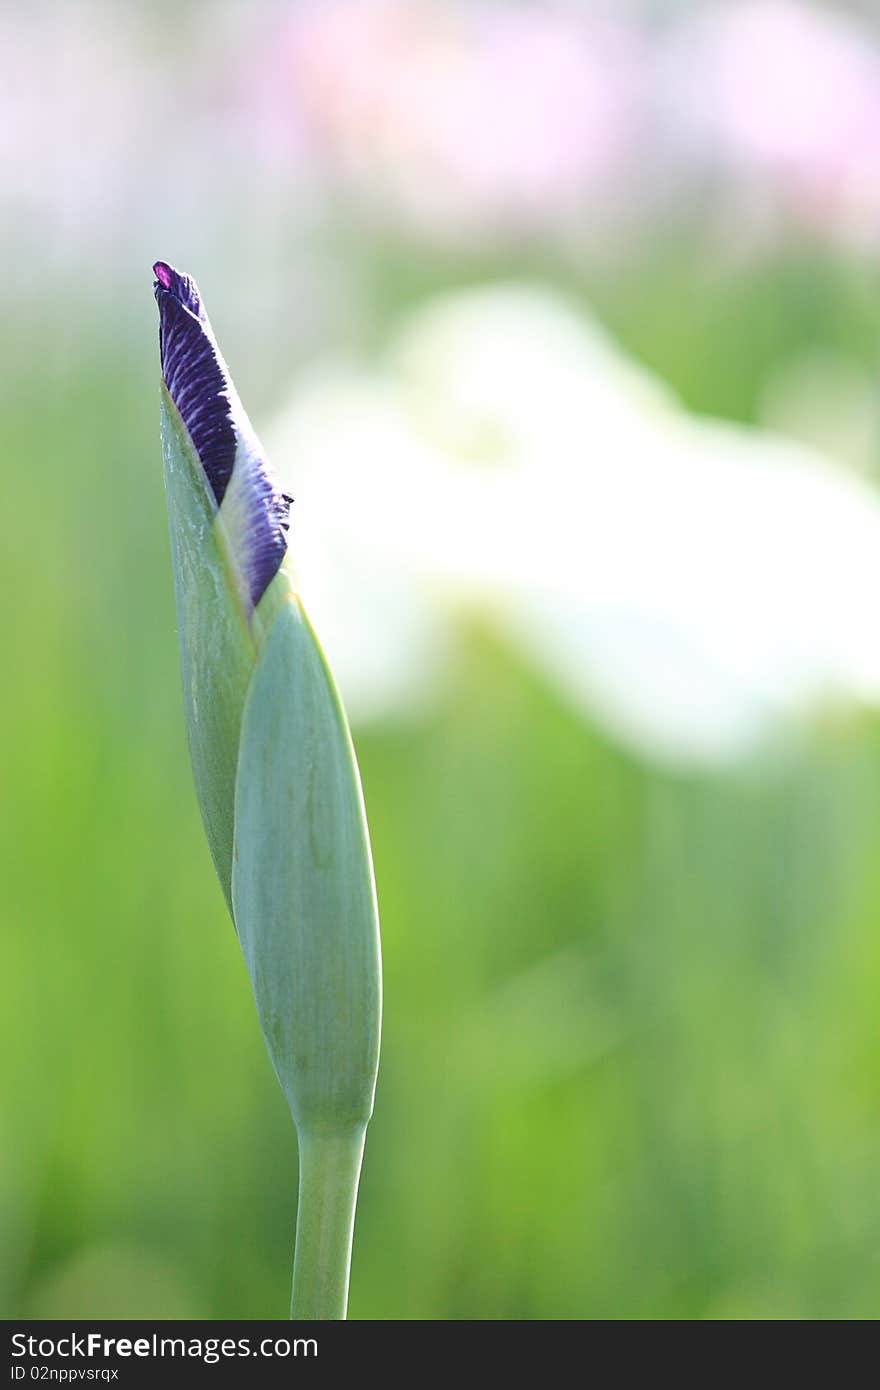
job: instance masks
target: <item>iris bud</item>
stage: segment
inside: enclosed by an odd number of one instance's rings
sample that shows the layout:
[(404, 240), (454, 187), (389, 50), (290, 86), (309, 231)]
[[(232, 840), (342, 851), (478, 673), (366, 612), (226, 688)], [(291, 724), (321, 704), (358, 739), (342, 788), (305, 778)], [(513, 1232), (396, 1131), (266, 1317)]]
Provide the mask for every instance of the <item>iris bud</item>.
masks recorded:
[(294, 1287), (295, 1316), (344, 1318), (354, 1210), (366, 1124), (372, 1112), (379, 1051), (381, 980), (378, 917), (370, 845), (356, 758), (340, 697), (293, 580), (288, 545), (291, 498), (280, 489), (236, 393), (194, 282), (162, 261), (155, 264), (162, 372), (162, 438), (187, 730), (196, 791), (214, 864), (243, 949), (266, 1045), (296, 1124), (300, 1150), (300, 1190)]

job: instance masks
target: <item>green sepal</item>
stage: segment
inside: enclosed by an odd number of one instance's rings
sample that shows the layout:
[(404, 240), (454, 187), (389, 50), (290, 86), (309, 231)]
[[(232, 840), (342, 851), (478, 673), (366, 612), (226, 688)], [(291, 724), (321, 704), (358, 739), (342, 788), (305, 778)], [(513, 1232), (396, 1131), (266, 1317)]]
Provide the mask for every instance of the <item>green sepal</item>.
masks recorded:
[(227, 553), (217, 507), (201, 465), (178, 412), (162, 384), (162, 442), (186, 722), (195, 786), (209, 847), (231, 913), (232, 909), (232, 867), (235, 781), (242, 713), (256, 658), (254, 641), (233, 569)]
[(298, 598), (292, 595), (273, 615), (249, 690), (242, 723), (236, 790), (235, 839), (232, 887), (235, 917), (268, 1049), (297, 1126), (306, 1132), (339, 1131), (366, 1123), (372, 1111), (379, 1050), (381, 995), (378, 917), (370, 847), (356, 758), (340, 700), (322, 652)]

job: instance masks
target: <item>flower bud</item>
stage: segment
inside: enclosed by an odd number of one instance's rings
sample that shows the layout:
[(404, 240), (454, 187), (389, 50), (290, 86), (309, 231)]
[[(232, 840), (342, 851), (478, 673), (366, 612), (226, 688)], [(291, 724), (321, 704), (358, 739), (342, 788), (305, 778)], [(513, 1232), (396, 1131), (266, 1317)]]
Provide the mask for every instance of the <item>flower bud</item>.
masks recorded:
[(371, 1114), (378, 1059), (381, 990), (378, 921), (369, 839), (355, 754), (339, 696), (290, 574), (287, 536), (291, 498), (280, 490), (239, 400), (193, 280), (159, 261), (155, 268), (162, 371), (162, 436), (187, 728), (196, 790), (212, 855), (244, 952), (269, 1053), (300, 1131), (338, 1133), (363, 1128)]

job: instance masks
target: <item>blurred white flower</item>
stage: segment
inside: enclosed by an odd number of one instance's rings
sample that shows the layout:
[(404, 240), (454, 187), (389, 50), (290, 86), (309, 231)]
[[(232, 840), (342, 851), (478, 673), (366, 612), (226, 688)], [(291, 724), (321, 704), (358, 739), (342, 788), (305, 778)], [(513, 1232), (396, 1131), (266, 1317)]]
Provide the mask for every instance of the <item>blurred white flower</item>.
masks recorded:
[(874, 490), (809, 450), (765, 433), (688, 416), (664, 388), (625, 358), (596, 326), (539, 289), (511, 286), (464, 292), (429, 303), (404, 327), (381, 365), (372, 372), (328, 366), (300, 386), (269, 442), (297, 497), (292, 540), (303, 586), (356, 719), (405, 710), (442, 682), (459, 612), (476, 610), (543, 670), (587, 716), (648, 758), (696, 764), (735, 760), (825, 699), (880, 700), (880, 644), (874, 635), (880, 580), (880, 500)]

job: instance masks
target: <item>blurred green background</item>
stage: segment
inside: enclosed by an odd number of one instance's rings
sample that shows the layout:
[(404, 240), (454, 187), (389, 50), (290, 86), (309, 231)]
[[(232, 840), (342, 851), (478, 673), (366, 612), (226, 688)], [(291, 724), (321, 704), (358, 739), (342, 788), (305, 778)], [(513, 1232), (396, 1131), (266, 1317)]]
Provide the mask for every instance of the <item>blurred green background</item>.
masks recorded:
[[(200, 828), (186, 753), (157, 422), (157, 346), (149, 264), (160, 255), (197, 274), (244, 400), (267, 437), (303, 371), (343, 357), (370, 372), (411, 315), (450, 292), (512, 280), (547, 289), (575, 315), (595, 316), (622, 352), (675, 390), (687, 411), (751, 425), (758, 449), (767, 421), (814, 446), (873, 500), (880, 475), (871, 393), (879, 354), (880, 112), (862, 102), (834, 148), (821, 102), (880, 72), (880, 30), (855, 7), (749, 2), (746, 36), (703, 29), (725, 6), (465, 4), (461, 6), (226, 4), (111, 7), (77, 2), (4, 7), (1, 182), (4, 305), (0, 333), (4, 497), (0, 551), (6, 667), (2, 683), (0, 1307), (3, 1317), (284, 1317), (297, 1193), (294, 1134), (263, 1047), (245, 971)], [(363, 1179), (351, 1288), (354, 1319), (873, 1318), (880, 1307), (880, 734), (872, 689), (807, 702), (734, 756), (681, 758), (621, 733), (508, 637), (494, 601), (469, 603), (467, 575), (451, 597), (437, 584), (425, 603), (442, 613), (449, 649), (432, 697), (360, 709), (349, 677), (383, 921), (386, 1001), (382, 1066)], [(766, 94), (759, 140), (733, 118), (697, 151), (708, 92), (682, 92), (681, 54), (708, 43), (735, 98), (736, 62), (765, 23), (802, 75)], [(851, 409), (823, 409), (822, 386), (844, 380)], [(830, 581), (845, 535), (814, 556)], [(386, 527), (412, 523), (379, 488)], [(533, 114), (505, 125), (503, 93)], [(578, 105), (609, 73), (621, 86)], [(827, 82), (816, 80), (817, 53), (835, 57)], [(469, 138), (481, 155), (456, 164)], [(846, 425), (864, 421), (855, 452)]]

